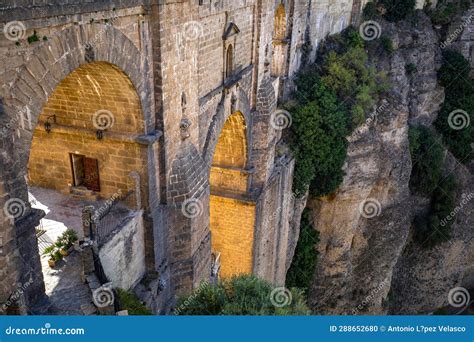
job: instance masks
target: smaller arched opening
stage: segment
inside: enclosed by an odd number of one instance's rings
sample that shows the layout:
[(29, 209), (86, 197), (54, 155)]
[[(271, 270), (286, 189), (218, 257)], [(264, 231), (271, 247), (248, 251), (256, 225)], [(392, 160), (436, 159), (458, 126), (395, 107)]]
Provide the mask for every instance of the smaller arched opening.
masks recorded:
[(213, 261), (213, 271), (223, 277), (228, 277), (239, 274), (252, 274), (253, 260), (253, 250), (255, 219), (255, 203), (247, 199), (249, 175), (246, 170), (248, 154), (247, 147), (247, 128), (244, 115), (240, 112), (235, 112), (226, 121), (217, 142), (212, 163), (210, 178), (211, 193), (210, 204), (210, 220)]
[(284, 4), (280, 4), (277, 8), (275, 12), (274, 22), (273, 43), (272, 70), (272, 76), (276, 77), (285, 75), (285, 71), (287, 52), (288, 48), (287, 35), (287, 15)]
[(233, 45), (229, 45), (227, 48), (226, 52), (225, 65), (225, 78), (227, 79), (231, 77), (233, 73), (234, 69), (234, 52)]

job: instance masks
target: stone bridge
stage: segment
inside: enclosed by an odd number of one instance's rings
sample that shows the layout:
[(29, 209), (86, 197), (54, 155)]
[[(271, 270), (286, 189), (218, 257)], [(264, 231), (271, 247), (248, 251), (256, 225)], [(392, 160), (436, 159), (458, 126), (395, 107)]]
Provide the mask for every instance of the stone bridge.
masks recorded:
[(243, 273), (251, 273), (278, 284), (284, 284), (298, 235), (298, 225), (291, 225), (294, 201), (291, 191), (294, 161), (279, 144), (283, 128), (287, 127), (291, 118), (276, 105), (291, 92), (293, 78), (301, 65), (314, 59), (318, 43), (328, 34), (340, 31), (358, 18), (363, 1), (237, 0), (173, 0), (84, 1), (74, 0), (39, 1), (13, 0), (0, 5), (0, 78), (0, 207), (0, 302), (0, 307), (15, 295), (20, 284), (28, 283), (16, 307), (7, 309), (7, 313), (25, 313), (45, 293), (34, 227), (45, 214), (28, 204), (28, 186), (38, 186), (69, 194), (80, 188), (106, 199), (133, 186), (129, 174), (138, 174), (141, 181), (136, 196), (145, 213), (146, 270), (159, 274), (162, 286), (154, 304), (155, 312), (165, 312), (176, 296), (188, 292), (210, 278), (213, 258), (220, 255), (222, 277)]

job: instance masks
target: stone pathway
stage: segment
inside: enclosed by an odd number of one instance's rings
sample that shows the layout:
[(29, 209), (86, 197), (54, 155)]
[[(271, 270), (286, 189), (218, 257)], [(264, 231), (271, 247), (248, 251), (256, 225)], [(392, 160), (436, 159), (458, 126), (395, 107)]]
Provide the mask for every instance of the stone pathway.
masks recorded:
[[(59, 261), (53, 269), (48, 266), (48, 256), (42, 255), (41, 261), (47, 297), (32, 309), (32, 314), (43, 315), (82, 315), (95, 313), (95, 308), (92, 303), (92, 295), (89, 288), (82, 279), (82, 261), (79, 251), (73, 251), (70, 255)], [(40, 251), (50, 245), (68, 228), (74, 229), (81, 239), (83, 236), (81, 218), (82, 209), (84, 205), (89, 204), (52, 190), (33, 187), (29, 189), (31, 206), (45, 211), (46, 215), (42, 220), (40, 228), (45, 232), (38, 238)]]

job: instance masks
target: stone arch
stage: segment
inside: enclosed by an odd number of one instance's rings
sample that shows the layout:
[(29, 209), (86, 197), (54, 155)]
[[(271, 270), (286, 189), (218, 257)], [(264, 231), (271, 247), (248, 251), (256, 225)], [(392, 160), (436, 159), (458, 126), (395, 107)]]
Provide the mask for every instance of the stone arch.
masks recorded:
[(222, 167), (245, 168), (247, 163), (248, 150), (247, 141), (247, 127), (244, 116), (241, 112), (237, 111), (228, 117), (221, 132), (217, 143), (212, 162), (212, 166)]
[[(247, 95), (242, 87), (238, 87), (235, 92), (231, 92), (226, 96), (223, 99), (217, 109), (216, 113), (211, 121), (204, 145), (203, 150), (203, 159), (210, 167), (220, 135), (228, 118), (237, 111), (242, 114), (246, 123), (247, 151), (250, 151), (252, 143), (252, 135), (251, 126), (252, 120), (250, 115), (251, 111), (250, 103)], [(249, 162), (245, 164), (250, 167)], [(233, 107), (236, 110), (232, 110)]]
[[(128, 76), (139, 97), (145, 124), (144, 134), (154, 129), (154, 117), (151, 109), (152, 97), (151, 89), (146, 81), (145, 60), (135, 46), (122, 32), (110, 25), (96, 24), (72, 26), (55, 34), (39, 44), (34, 50), (29, 59), (18, 70), (16, 78), (5, 90), (6, 95), (0, 102), (4, 109), (0, 111), (0, 126), (9, 128), (12, 134), (5, 134), (0, 137), (0, 146), (11, 146), (10, 153), (1, 155), (0, 160), (5, 171), (0, 180), (0, 203), (3, 207), (8, 200), (16, 200), (23, 204), (22, 216), (9, 220), (9, 224), (5, 224), (5, 215), (1, 214), (2, 221), (0, 234), (8, 248), (1, 250), (0, 259), (4, 257), (9, 260), (18, 254), (22, 255), (20, 260), (14, 261), (16, 270), (10, 274), (10, 279), (0, 280), (0, 304), (5, 302), (17, 282), (27, 283), (32, 272), (37, 272), (39, 261), (34, 230), (42, 214), (29, 206), (26, 176), (30, 150), (32, 143), (33, 132), (37, 125), (40, 114), (46, 102), (61, 81), (78, 68), (87, 63), (101, 61), (114, 65)], [(34, 276), (35, 283), (25, 291), (22, 302), (27, 307), (44, 292), (43, 280)]]
[(153, 116), (151, 109), (151, 91), (147, 87), (142, 71), (144, 67), (141, 63), (136, 62), (142, 60), (140, 52), (135, 46), (122, 32), (110, 25), (94, 24), (74, 26), (59, 32), (37, 47), (31, 57), (20, 69), (17, 77), (10, 87), (9, 97), (5, 99), (6, 120), (18, 121), (17, 133), (14, 143), (14, 152), (18, 153), (16, 160), (22, 165), (20, 172), (17, 177), (24, 186), (19, 189), (15, 188), (10, 192), (10, 196), (27, 200), (26, 187), (24, 180), (28, 158), (27, 153), (30, 149), (32, 133), (38, 122), (39, 116), (46, 101), (62, 80), (79, 67), (93, 61), (100, 61), (107, 62), (116, 66), (128, 76), (140, 98), (141, 106), (145, 122), (145, 132), (152, 130)]

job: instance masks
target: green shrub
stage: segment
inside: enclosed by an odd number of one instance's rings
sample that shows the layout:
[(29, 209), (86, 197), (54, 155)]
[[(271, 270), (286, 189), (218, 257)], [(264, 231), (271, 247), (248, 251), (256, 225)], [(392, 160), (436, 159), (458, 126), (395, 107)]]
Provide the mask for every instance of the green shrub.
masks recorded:
[[(449, 50), (443, 51), (443, 63), (438, 74), (440, 84), (445, 87), (445, 99), (437, 119), (434, 124), (437, 129), (443, 136), (443, 141), (455, 157), (461, 162), (467, 164), (473, 159), (473, 152), (472, 145), (474, 141), (474, 81), (470, 79), (469, 75), (470, 69), (469, 62), (462, 55), (455, 51)], [(455, 114), (456, 111), (461, 114)], [(456, 121), (459, 117), (459, 122)]]
[(378, 4), (382, 5), (385, 9), (384, 18), (391, 22), (396, 22), (405, 19), (412, 14), (415, 10), (416, 0), (378, 0)]
[(63, 257), (58, 247), (54, 244), (45, 248), (43, 252), (43, 255), (48, 255), (50, 259), (54, 260), (55, 261), (60, 261)]
[(308, 315), (309, 311), (304, 299), (303, 292), (295, 288), (291, 289), (291, 299), (286, 306), (280, 307), (275, 306), (272, 302), (272, 292), (275, 288), (271, 284), (252, 275), (240, 275), (228, 279), (220, 280), (217, 285), (213, 285), (204, 283), (190, 295), (179, 299), (175, 311), (177, 315)]
[(78, 240), (77, 233), (72, 229), (67, 229), (58, 239), (56, 243), (57, 248), (58, 247), (62, 247), (66, 249), (68, 249), (72, 247), (74, 243)]
[(379, 15), (376, 4), (374, 1), (369, 1), (365, 6), (363, 10), (363, 16), (364, 20), (371, 20), (376, 19)]
[(38, 36), (36, 31), (34, 29), (34, 33), (30, 36), (27, 37), (27, 40), (30, 45), (31, 43), (39, 41), (39, 36)]
[(344, 33), (343, 47), (329, 52), (322, 57), (322, 80), (325, 85), (336, 93), (340, 101), (346, 103), (352, 115), (352, 128), (355, 128), (364, 122), (366, 114), (371, 112), (381, 93), (388, 89), (387, 76), (385, 72), (377, 72), (374, 66), (369, 63), (368, 54), (362, 45), (354, 45), (354, 35), (359, 36), (359, 33), (351, 29), (347, 29)]
[(311, 185), (313, 195), (318, 196), (324, 195), (335, 190), (342, 180), (343, 176), (342, 167), (345, 160), (347, 148), (347, 141), (345, 137), (349, 134), (349, 116), (346, 110), (338, 105), (337, 96), (323, 84), (320, 79), (310, 76), (311, 82), (305, 77), (300, 77), (297, 81), (299, 93), (296, 97), (304, 97), (301, 104), (288, 108), (292, 114), (293, 120), (291, 131), (290, 146), (296, 161), (294, 180), (294, 190), (297, 195), (303, 195)]
[(449, 240), (451, 236), (451, 228), (453, 221), (450, 215), (453, 211), (455, 202), (455, 198), (456, 182), (452, 176), (448, 176), (440, 182), (439, 186), (434, 189), (428, 214), (426, 215), (420, 215), (415, 218), (414, 223), (415, 230), (414, 235), (414, 239), (423, 246), (428, 248)]
[(443, 146), (439, 143), (434, 134), (427, 128), (423, 126), (409, 127), (409, 134), (410, 150), (412, 161), (412, 171), (410, 179), (410, 189), (415, 193), (429, 197), (430, 197), (438, 185), (442, 175), (443, 170), (444, 152)]
[(413, 63), (409, 63), (405, 65), (405, 70), (408, 75), (411, 75), (417, 72), (417, 66)]
[(119, 304), (120, 310), (128, 310), (128, 315), (140, 315), (138, 316), (152, 315), (152, 312), (139, 300), (137, 296), (129, 291), (126, 291), (122, 289), (117, 289), (118, 300)]
[(294, 181), (294, 190), (297, 195), (301, 195), (309, 188), (312, 195), (316, 197), (327, 195), (335, 191), (343, 179), (342, 167), (346, 159), (347, 145), (346, 137), (350, 134), (351, 130), (363, 123), (366, 119), (366, 114), (371, 113), (380, 96), (388, 87), (385, 73), (376, 71), (369, 61), (367, 53), (363, 47), (363, 42), (358, 32), (351, 28), (331, 37), (321, 46), (317, 63), (300, 72), (295, 82), (297, 90), (293, 95), (293, 100), (284, 106), (292, 114), (293, 122), (290, 132), (290, 146), (296, 161)]
[(386, 52), (390, 54), (394, 52), (395, 50), (393, 45), (393, 41), (388, 37), (386, 36), (382, 36), (381, 38), (381, 42), (382, 46)]
[(436, 8), (431, 8), (431, 4), (424, 7), (424, 11), (431, 19), (434, 25), (449, 25), (452, 21), (456, 15), (468, 9), (470, 5), (470, 0), (462, 1), (453, 1), (439, 0), (437, 3)]
[(308, 210), (304, 210), (301, 220), (300, 233), (295, 252), (291, 265), (287, 273), (286, 280), (286, 287), (295, 287), (303, 289), (306, 293), (310, 285), (313, 278), (318, 254), (317, 247), (319, 240), (319, 233), (311, 224)]

